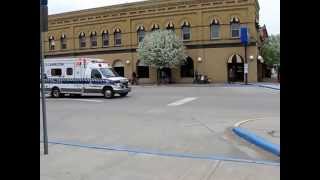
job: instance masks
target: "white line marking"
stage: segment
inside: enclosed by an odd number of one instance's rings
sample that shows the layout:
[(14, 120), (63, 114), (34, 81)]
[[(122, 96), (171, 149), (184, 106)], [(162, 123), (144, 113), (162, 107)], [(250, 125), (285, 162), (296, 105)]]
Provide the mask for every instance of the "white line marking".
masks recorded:
[(167, 105), (170, 106), (178, 106), (192, 101), (197, 99), (197, 97), (190, 97), (186, 98), (173, 102)]
[(243, 124), (248, 122), (251, 121), (259, 120), (269, 118), (274, 118), (272, 117), (261, 117), (259, 118), (249, 119), (238, 122), (235, 124), (234, 123), (234, 127), (238, 127)]

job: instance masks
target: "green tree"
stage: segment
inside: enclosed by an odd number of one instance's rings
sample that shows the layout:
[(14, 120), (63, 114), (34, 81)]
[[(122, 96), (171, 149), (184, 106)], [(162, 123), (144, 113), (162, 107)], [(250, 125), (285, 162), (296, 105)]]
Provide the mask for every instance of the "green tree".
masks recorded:
[(271, 65), (278, 64), (280, 65), (280, 34), (276, 35), (271, 35), (268, 39), (266, 43), (262, 46), (261, 50), (261, 54), (264, 59), (264, 60), (267, 65)]
[(159, 84), (159, 73), (162, 68), (173, 68), (184, 63), (186, 58), (185, 49), (182, 41), (177, 37), (173, 31), (167, 30), (157, 30), (146, 34), (143, 41), (139, 43), (139, 46), (137, 50), (139, 60), (148, 65), (157, 69), (157, 79)]

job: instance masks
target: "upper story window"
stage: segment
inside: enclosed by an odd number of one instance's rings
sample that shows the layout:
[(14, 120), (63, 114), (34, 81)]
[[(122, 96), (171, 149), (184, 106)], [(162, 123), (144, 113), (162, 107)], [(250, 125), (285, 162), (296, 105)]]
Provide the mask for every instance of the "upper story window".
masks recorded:
[(67, 42), (66, 35), (64, 34), (62, 34), (60, 41), (61, 45), (61, 49), (67, 49)]
[(91, 32), (90, 37), (90, 39), (91, 47), (97, 47), (97, 33), (95, 32)]
[(49, 39), (49, 50), (54, 50), (55, 48), (55, 41), (53, 36), (50, 36)]
[(138, 30), (137, 31), (138, 42), (142, 42), (145, 36), (145, 30), (143, 26), (139, 26)]
[(211, 35), (210, 33), (211, 40), (212, 39), (216, 39), (220, 37), (220, 24), (218, 20), (216, 19), (214, 19), (211, 23), (210, 28)]
[(169, 30), (175, 31), (174, 30), (174, 26), (173, 22), (169, 22), (167, 25), (166, 29)]
[(81, 32), (79, 36), (79, 42), (80, 48), (85, 48), (86, 46), (86, 40), (85, 33), (83, 32)]
[(160, 29), (160, 26), (157, 24), (153, 24), (152, 29), (151, 27), (151, 31), (155, 31)]
[(114, 33), (114, 42), (115, 46), (120, 46), (121, 44), (121, 30), (118, 28), (117, 28)]
[(109, 35), (108, 30), (107, 32), (106, 30), (102, 32), (102, 46), (105, 47), (109, 46)]
[(190, 23), (186, 21), (185, 21), (182, 26), (181, 28), (182, 32), (182, 40), (190, 40), (191, 38), (191, 32)]
[(231, 36), (233, 38), (239, 38), (240, 36), (240, 22), (239, 18), (235, 17), (233, 17), (230, 22)]

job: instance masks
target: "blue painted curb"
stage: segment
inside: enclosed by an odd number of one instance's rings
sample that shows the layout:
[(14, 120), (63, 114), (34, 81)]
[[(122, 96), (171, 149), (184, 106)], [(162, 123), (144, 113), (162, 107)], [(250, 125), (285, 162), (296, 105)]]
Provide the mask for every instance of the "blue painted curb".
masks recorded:
[(280, 88), (276, 88), (268, 86), (263, 85), (259, 85), (257, 86), (262, 87), (276, 90), (280, 90)]
[[(242, 159), (234, 158), (219, 156), (214, 156), (206, 155), (208, 156), (203, 155), (187, 153), (174, 153), (162, 152), (154, 150), (147, 150), (132, 148), (127, 147), (123, 146), (116, 146), (108, 145), (110, 146), (92, 145), (75, 143), (60, 141), (48, 141), (49, 144), (57, 144), (61, 145), (77, 147), (82, 148), (98, 149), (103, 150), (110, 150), (115, 151), (126, 152), (134, 154), (143, 154), (154, 155), (170, 157), (183, 158), (197, 159), (212, 160), (228, 161), (233, 162), (247, 163), (260, 164), (276, 166), (280, 166), (280, 163), (275, 161), (261, 160), (256, 160)], [(40, 143), (44, 142), (40, 140)]]
[(268, 141), (263, 138), (258, 136), (255, 134), (244, 129), (239, 127), (235, 127), (234, 129), (233, 127), (233, 132), (237, 134), (237, 135), (253, 144), (254, 144), (259, 147), (269, 152), (278, 156), (280, 156), (280, 146), (276, 144), (274, 144)]

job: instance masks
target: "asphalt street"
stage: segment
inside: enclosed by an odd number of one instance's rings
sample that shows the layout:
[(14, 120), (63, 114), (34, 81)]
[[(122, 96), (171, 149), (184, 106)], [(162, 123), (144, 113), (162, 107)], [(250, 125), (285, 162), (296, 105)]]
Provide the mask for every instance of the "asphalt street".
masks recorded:
[[(69, 97), (58, 99), (47, 98), (48, 134), (49, 140), (53, 141), (77, 143), (91, 145), (101, 145), (123, 147), (130, 149), (136, 149), (160, 152), (177, 153), (188, 153), (206, 156), (219, 156), (255, 160), (269, 160), (278, 161), (278, 158), (249, 145), (239, 139), (231, 133), (230, 128), (236, 123), (247, 119), (262, 118), (278, 119), (280, 115), (280, 91), (257, 87), (159, 87), (152, 86), (148, 87), (134, 87), (132, 91), (128, 96), (123, 98), (105, 99), (101, 97), (83, 97), (77, 98)], [(42, 130), (40, 126), (40, 140), (42, 140)]]

